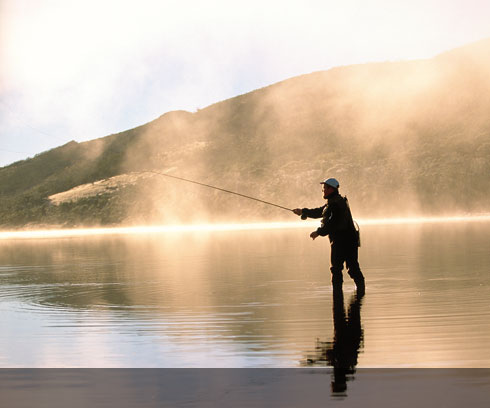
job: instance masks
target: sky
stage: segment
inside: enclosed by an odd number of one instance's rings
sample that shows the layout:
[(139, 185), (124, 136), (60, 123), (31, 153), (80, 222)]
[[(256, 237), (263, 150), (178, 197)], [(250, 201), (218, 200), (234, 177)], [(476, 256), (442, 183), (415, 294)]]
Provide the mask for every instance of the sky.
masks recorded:
[(486, 0), (279, 0), (202, 0), (0, 0), (0, 167), (75, 140), (81, 142), (120, 132), (146, 123), (169, 111), (182, 109), (193, 112), (215, 103), (295, 76), (339, 66), (379, 61), (393, 61), (429, 58), (443, 52), (490, 36), (490, 2)]

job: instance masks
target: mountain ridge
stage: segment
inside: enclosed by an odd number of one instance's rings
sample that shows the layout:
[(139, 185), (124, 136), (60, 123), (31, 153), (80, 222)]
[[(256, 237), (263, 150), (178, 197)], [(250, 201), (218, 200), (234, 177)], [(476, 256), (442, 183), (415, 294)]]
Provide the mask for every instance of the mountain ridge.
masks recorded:
[[(82, 143), (73, 141), (29, 159), (0, 168), (0, 225), (17, 228), (27, 224), (86, 225), (118, 225), (122, 224), (282, 218), (290, 216), (245, 200), (197, 187), (170, 182), (162, 177), (147, 177), (136, 183), (75, 201), (53, 204), (49, 197), (83, 185), (130, 173), (152, 169), (172, 169), (173, 174), (249, 194), (268, 201), (283, 203), (288, 207), (322, 205), (317, 182), (328, 176), (340, 178), (342, 194), (347, 193), (357, 215), (370, 216), (481, 212), (488, 211), (490, 160), (490, 81), (487, 74), (490, 63), (490, 38), (422, 60), (369, 63), (334, 68), (302, 75), (215, 103), (196, 112), (171, 111), (139, 127)], [(452, 188), (458, 186), (458, 195)]]

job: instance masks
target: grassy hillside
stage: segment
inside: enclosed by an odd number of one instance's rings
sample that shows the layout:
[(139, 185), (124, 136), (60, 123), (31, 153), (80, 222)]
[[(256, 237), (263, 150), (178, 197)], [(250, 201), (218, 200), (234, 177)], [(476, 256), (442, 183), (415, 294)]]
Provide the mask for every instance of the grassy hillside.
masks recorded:
[(319, 181), (327, 177), (337, 177), (341, 183), (341, 192), (347, 194), (357, 216), (489, 212), (490, 180), (490, 39), (439, 55), (431, 60), (354, 65), (296, 77), (213, 105), (194, 113), (180, 111), (168, 113), (150, 123), (122, 133), (83, 143), (74, 142), (0, 169), (0, 224), (4, 227), (18, 227), (29, 224), (93, 225), (104, 224), (292, 218), (288, 212), (216, 191), (150, 174), (131, 183), (114, 184), (95, 194), (55, 204), (49, 197), (80, 185), (132, 172), (155, 169), (248, 194), (289, 207), (318, 205), (322, 203)]

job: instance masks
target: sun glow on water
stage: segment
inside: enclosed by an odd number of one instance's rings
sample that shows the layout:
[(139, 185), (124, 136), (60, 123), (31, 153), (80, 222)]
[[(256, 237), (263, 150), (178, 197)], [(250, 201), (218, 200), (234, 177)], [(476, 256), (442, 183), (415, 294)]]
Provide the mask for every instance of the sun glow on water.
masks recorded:
[[(20, 231), (6, 231), (0, 232), (0, 240), (17, 239), (32, 239), (78, 237), (108, 235), (130, 235), (128, 234), (140, 235), (158, 233), (187, 232), (239, 231), (254, 230), (286, 229), (295, 228), (314, 228), (319, 225), (319, 220), (309, 220), (307, 221), (256, 223), (199, 224), (175, 225), (138, 226), (126, 227), (93, 228), (57, 229), (32, 230)], [(425, 217), (388, 218), (366, 219), (358, 219), (359, 226), (374, 225), (387, 225), (410, 224), (467, 222), (486, 222), (490, 221), (490, 215), (482, 215), (478, 216)]]

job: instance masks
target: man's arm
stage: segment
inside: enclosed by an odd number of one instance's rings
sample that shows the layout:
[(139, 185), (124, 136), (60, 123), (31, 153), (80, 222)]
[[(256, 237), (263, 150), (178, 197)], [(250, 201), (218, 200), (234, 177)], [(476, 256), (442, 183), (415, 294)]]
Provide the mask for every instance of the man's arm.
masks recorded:
[(318, 236), (326, 236), (330, 233), (332, 221), (334, 214), (333, 212), (327, 211), (327, 212), (323, 217), (321, 222), (321, 226), (317, 228), (317, 229), (314, 233)]
[(330, 224), (329, 224), (332, 214), (325, 214), (322, 220), (321, 224), (322, 225), (316, 229), (318, 230), (313, 231), (310, 235), (310, 237), (314, 240), (319, 236), (326, 236), (329, 234), (330, 230)]
[(293, 211), (296, 215), (300, 215), (302, 219), (311, 218), (321, 218), (325, 204), (324, 206), (317, 208), (312, 209), (304, 208), (301, 209), (299, 208), (294, 209)]

